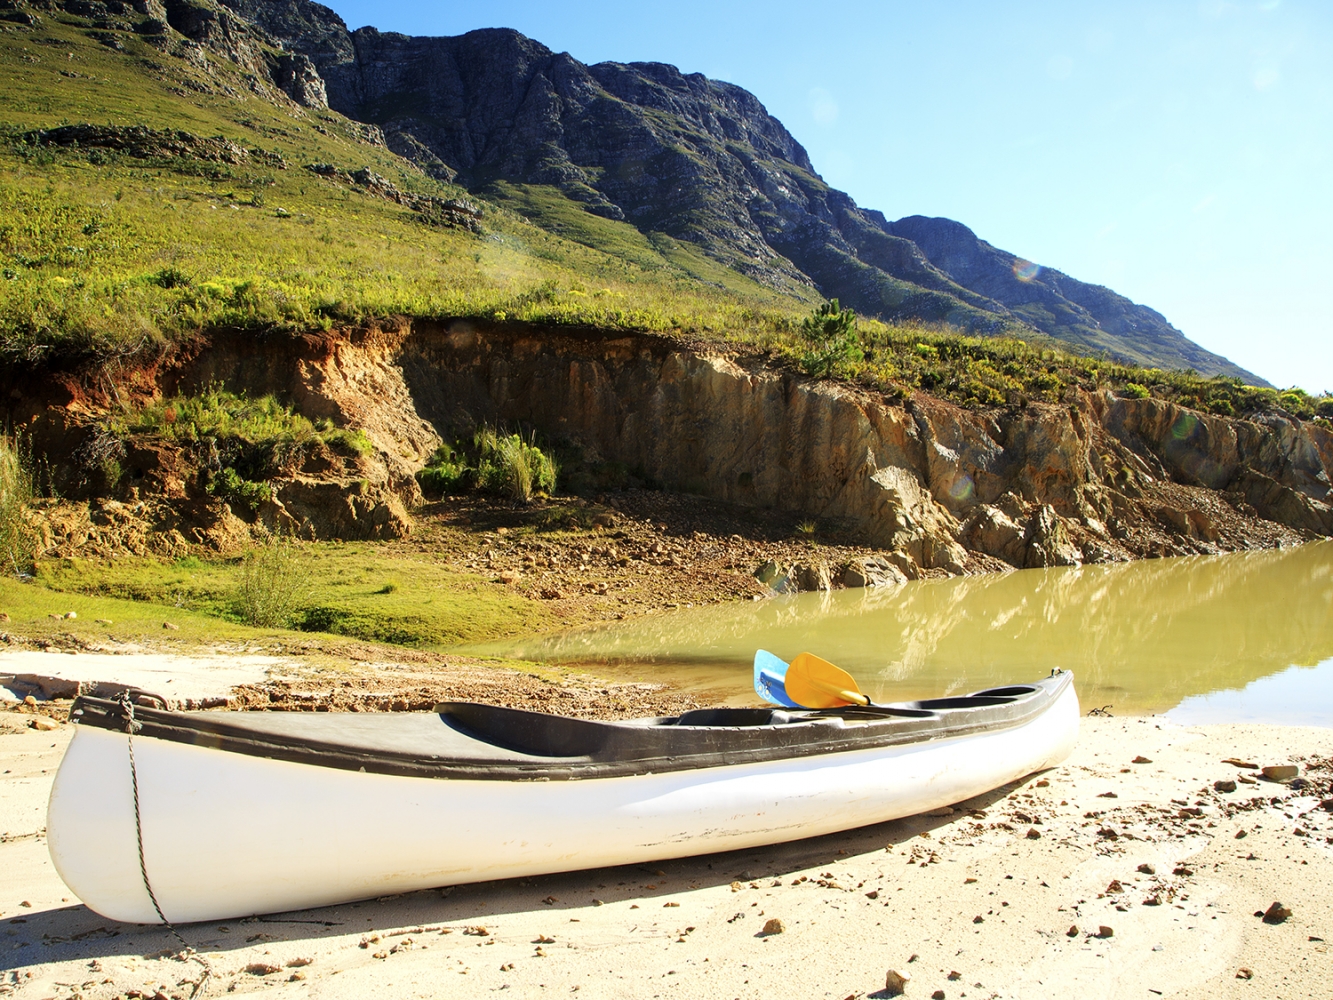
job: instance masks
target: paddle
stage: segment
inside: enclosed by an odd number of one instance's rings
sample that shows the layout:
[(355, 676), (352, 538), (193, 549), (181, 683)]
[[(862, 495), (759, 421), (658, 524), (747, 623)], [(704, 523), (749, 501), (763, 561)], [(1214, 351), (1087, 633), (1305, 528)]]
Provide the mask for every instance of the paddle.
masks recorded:
[(775, 655), (765, 650), (757, 650), (754, 659), (754, 688), (761, 698), (770, 703), (784, 707), (801, 707), (788, 696), (783, 681), (789, 665)]
[(859, 692), (856, 682), (847, 672), (823, 659), (807, 652), (802, 652), (788, 665), (783, 680), (786, 695), (803, 707), (814, 709), (831, 708), (851, 704), (868, 706), (873, 704), (867, 696)]

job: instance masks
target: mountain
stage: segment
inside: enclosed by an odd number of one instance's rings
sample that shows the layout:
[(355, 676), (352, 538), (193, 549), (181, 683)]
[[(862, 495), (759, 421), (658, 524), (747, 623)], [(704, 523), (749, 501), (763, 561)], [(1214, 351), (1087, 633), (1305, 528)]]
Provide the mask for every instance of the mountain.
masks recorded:
[(1190, 341), (1159, 313), (1101, 286), (1089, 284), (991, 246), (958, 222), (914, 216), (892, 222), (823, 182), (803, 147), (755, 96), (739, 87), (658, 63), (586, 65), (509, 29), (484, 29), (453, 37), (417, 37), (365, 27), (350, 32), (334, 10), (305, 0), (222, 0), (232, 12), (264, 29), (319, 70), (331, 109), (382, 129), (390, 148), (431, 172), (496, 198), (513, 193), (510, 184), (551, 187), (585, 211), (694, 244), (712, 258), (775, 288), (806, 283), (868, 315), (944, 322), (976, 333), (1037, 331), (1089, 354), (1105, 353), (1136, 364), (1228, 376), (1266, 387), (1266, 381)]

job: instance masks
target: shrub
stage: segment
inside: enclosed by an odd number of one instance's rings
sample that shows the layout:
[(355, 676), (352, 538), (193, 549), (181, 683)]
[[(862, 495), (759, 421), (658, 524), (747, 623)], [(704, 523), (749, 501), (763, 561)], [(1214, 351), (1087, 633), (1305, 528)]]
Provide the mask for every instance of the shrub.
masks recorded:
[(466, 487), (470, 472), (465, 460), (449, 444), (442, 444), (433, 454), (425, 467), (416, 473), (416, 478), (424, 494), (436, 496), (449, 495), (462, 490)]
[(515, 433), (502, 437), (490, 428), (484, 428), (476, 434), (475, 443), (479, 456), (476, 477), (478, 487), (493, 492), (507, 494), (520, 503), (528, 503), (535, 493), (549, 493), (554, 490), (558, 471), (553, 458), (538, 447), (533, 440), (524, 440), (520, 434)]
[(242, 564), (242, 578), (236, 597), (237, 610), (243, 620), (252, 625), (264, 627), (286, 627), (305, 602), (307, 573), (304, 556), (296, 542), (289, 538), (271, 538), (262, 547), (247, 554)]
[(245, 480), (233, 467), (226, 467), (213, 477), (208, 486), (208, 492), (226, 501), (234, 507), (241, 506), (253, 514), (258, 511), (259, 506), (272, 498), (272, 490), (268, 483)]
[(1138, 399), (1147, 398), (1150, 394), (1148, 389), (1144, 385), (1132, 382), (1127, 382), (1122, 391), (1123, 397)]
[(34, 552), (37, 542), (37, 534), (28, 518), (28, 510), (36, 492), (32, 475), (16, 441), (8, 436), (0, 436), (0, 558), (3, 562), (3, 573), (17, 575), (28, 574), (32, 570)]
[(821, 305), (813, 314), (802, 321), (800, 332), (809, 347), (800, 357), (800, 362), (805, 371), (812, 376), (823, 377), (837, 374), (851, 362), (860, 359), (862, 350), (854, 310), (841, 308), (838, 300), (834, 299)]

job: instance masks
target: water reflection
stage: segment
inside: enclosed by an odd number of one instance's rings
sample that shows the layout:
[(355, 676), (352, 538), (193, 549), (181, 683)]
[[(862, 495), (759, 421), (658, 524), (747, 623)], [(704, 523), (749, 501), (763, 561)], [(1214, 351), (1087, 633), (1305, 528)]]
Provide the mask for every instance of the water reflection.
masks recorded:
[(788, 658), (808, 648), (848, 669), (871, 697), (888, 701), (924, 697), (1038, 677), (1057, 666), (1075, 670), (1084, 707), (1111, 704), (1117, 712), (1155, 712), (1172, 708), (1188, 697), (1245, 685), (1293, 665), (1312, 666), (1333, 656), (1333, 543), (1319, 543), (1288, 550), (1149, 561), (1121, 565), (1026, 571), (1003, 575), (920, 582), (893, 589), (850, 590), (677, 612), (633, 623), (471, 648), (479, 652), (590, 665), (628, 677), (676, 679), (696, 689), (711, 688), (737, 701), (749, 699), (749, 663), (756, 646)]

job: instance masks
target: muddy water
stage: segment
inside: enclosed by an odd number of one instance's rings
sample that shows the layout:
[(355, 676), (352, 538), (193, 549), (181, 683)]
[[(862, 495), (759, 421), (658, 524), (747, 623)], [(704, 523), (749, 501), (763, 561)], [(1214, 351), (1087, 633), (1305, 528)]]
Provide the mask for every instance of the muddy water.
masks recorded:
[(618, 626), (589, 629), (472, 649), (496, 654), (582, 665), (626, 679), (672, 680), (721, 700), (751, 703), (750, 666), (755, 648), (766, 648), (786, 659), (808, 649), (846, 668), (873, 699), (887, 701), (914, 699), (1039, 678), (1057, 667), (1074, 670), (1083, 709), (1108, 706), (1113, 714), (1162, 713), (1190, 722), (1245, 720), (1333, 726), (1333, 542), (1285, 550), (1159, 560), (912, 583), (901, 587), (779, 597), (752, 603), (689, 609)]

